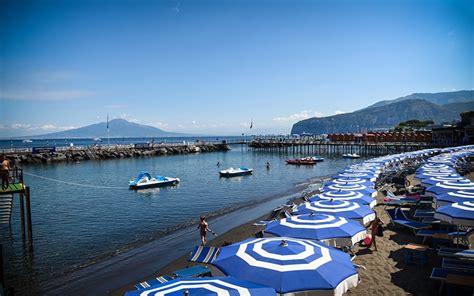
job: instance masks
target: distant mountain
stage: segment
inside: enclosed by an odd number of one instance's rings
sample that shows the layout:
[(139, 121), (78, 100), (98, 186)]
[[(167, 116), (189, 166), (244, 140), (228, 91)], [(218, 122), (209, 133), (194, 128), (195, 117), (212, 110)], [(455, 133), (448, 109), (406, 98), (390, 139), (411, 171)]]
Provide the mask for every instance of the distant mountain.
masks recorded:
[(397, 102), (405, 100), (414, 99), (421, 99), (439, 105), (444, 105), (452, 103), (458, 103), (465, 102), (474, 101), (474, 91), (470, 90), (464, 90), (462, 91), (449, 92), (431, 93), (416, 93), (406, 96), (402, 97), (392, 100), (384, 100), (376, 103), (370, 106), (365, 108), (365, 109), (387, 105)]
[[(167, 132), (155, 127), (135, 123), (122, 119), (115, 119), (110, 121), (109, 122), (109, 136), (112, 137), (161, 137), (186, 136), (185, 134)], [(100, 123), (94, 124), (79, 128), (58, 132), (29, 137), (33, 138), (103, 138), (107, 137), (107, 122), (102, 122)]]
[(415, 94), (393, 100), (382, 101), (360, 110), (348, 113), (326, 117), (305, 119), (294, 124), (291, 133), (296, 134), (308, 133), (317, 134), (345, 132), (356, 132), (366, 129), (371, 130), (381, 128), (390, 128), (401, 122), (412, 119), (425, 120), (432, 120), (437, 123), (456, 120), (460, 119), (459, 113), (466, 111), (474, 110), (474, 91), (461, 91), (452, 93), (422, 94)]

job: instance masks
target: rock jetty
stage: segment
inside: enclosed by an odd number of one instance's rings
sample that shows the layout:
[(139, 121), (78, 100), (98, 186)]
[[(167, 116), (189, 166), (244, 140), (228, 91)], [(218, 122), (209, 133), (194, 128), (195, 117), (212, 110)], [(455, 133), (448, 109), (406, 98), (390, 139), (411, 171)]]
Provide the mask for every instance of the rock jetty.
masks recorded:
[(5, 156), (13, 165), (28, 164), (45, 164), (59, 162), (75, 162), (87, 160), (98, 160), (153, 156), (209, 152), (226, 151), (231, 149), (226, 143), (215, 144), (202, 143), (198, 144), (164, 145), (157, 144), (147, 147), (125, 147), (121, 146), (107, 147), (88, 147), (80, 148), (76, 147), (66, 148), (54, 152), (33, 154), (31, 151), (6, 153)]

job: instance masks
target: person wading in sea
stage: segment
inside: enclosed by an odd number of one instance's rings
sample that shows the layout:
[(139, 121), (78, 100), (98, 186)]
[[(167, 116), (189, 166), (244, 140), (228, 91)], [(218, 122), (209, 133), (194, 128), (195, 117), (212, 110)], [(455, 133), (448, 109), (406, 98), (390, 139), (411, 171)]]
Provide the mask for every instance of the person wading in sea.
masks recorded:
[(200, 216), (200, 221), (197, 227), (200, 231), (201, 243), (203, 247), (206, 243), (206, 235), (208, 231), (212, 233), (213, 235), (217, 235), (210, 229), (209, 230), (208, 224), (206, 221), (204, 216)]

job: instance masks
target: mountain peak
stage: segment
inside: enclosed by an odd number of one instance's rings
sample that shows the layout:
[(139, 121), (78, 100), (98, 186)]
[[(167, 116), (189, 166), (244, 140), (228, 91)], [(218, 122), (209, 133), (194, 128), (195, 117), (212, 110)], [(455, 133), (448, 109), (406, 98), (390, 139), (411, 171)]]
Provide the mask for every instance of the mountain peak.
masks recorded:
[(291, 133), (296, 134), (306, 133), (319, 134), (346, 132), (357, 132), (382, 128), (390, 128), (401, 122), (412, 119), (425, 120), (432, 120), (438, 123), (447, 121), (460, 120), (459, 114), (464, 111), (474, 110), (474, 91), (458, 91), (456, 92), (432, 93), (418, 93), (399, 98), (392, 100), (381, 101), (363, 109), (348, 113), (333, 116), (307, 119), (294, 124)]
[[(128, 138), (135, 137), (163, 137), (184, 136), (185, 134), (167, 132), (155, 127), (140, 124), (128, 121), (122, 118), (109, 120), (109, 137), (124, 137)], [(33, 137), (38, 138), (84, 138), (107, 137), (107, 122), (102, 122), (93, 124), (79, 128), (53, 133), (36, 136)]]

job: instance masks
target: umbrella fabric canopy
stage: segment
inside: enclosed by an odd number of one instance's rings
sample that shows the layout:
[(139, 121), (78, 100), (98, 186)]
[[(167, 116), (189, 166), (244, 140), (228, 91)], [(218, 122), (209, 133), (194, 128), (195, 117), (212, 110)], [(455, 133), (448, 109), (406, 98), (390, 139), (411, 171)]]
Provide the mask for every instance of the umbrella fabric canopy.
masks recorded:
[(344, 172), (337, 175), (333, 176), (333, 178), (359, 178), (366, 179), (373, 182), (378, 178), (372, 173), (356, 173)]
[(310, 214), (312, 212), (337, 216), (355, 220), (359, 221), (363, 225), (367, 224), (375, 219), (375, 212), (367, 205), (362, 205), (356, 202), (344, 200), (328, 200), (322, 199), (309, 203), (305, 203), (297, 207), (293, 212), (294, 215)]
[(378, 202), (372, 197), (366, 194), (360, 192), (352, 191), (345, 191), (339, 190), (337, 191), (330, 191), (324, 192), (313, 197), (309, 199), (312, 202), (320, 200), (341, 200), (346, 201), (344, 200), (355, 202), (364, 205), (368, 205), (372, 209)]
[(466, 191), (461, 190), (457, 191), (454, 191), (445, 193), (435, 197), (434, 199), (437, 207), (452, 203), (467, 201), (471, 200), (474, 201), (474, 191)]
[(359, 222), (336, 216), (324, 214), (312, 214), (306, 215), (300, 215), (268, 223), (265, 228), (265, 233), (269, 233), (277, 236), (316, 240), (321, 241), (335, 247), (351, 246), (359, 242), (365, 238), (366, 234), (366, 230)]
[(426, 191), (427, 195), (431, 195), (434, 196), (443, 194), (449, 192), (460, 190), (474, 190), (474, 183), (466, 179), (467, 180), (449, 181), (443, 182), (437, 183), (437, 184), (427, 188)]
[(177, 279), (141, 290), (127, 292), (124, 296), (147, 296), (151, 295), (162, 296), (183, 296), (184, 291), (188, 291), (190, 296), (259, 296), (276, 295), (274, 288), (262, 286), (251, 282), (241, 280), (231, 277), (217, 277), (215, 278), (189, 278)]
[(367, 187), (367, 186), (356, 184), (335, 184), (333, 185), (325, 185), (321, 188), (323, 192), (328, 191), (335, 191), (339, 190), (344, 191), (354, 191), (369, 195), (373, 197), (377, 196), (377, 192), (375, 189)]
[(465, 178), (459, 175), (451, 174), (453, 175), (443, 176), (433, 177), (422, 180), (422, 184), (423, 186), (428, 187), (436, 184), (441, 182), (441, 183), (449, 181), (453, 181), (455, 182), (459, 180), (466, 180)]
[(456, 173), (454, 169), (453, 170), (433, 171), (426, 171), (418, 172), (415, 176), (417, 179), (422, 180), (423, 180), (435, 177), (441, 177), (456, 176), (460, 176), (460, 175)]
[(320, 242), (290, 238), (258, 238), (245, 240), (239, 243), (223, 247), (213, 264), (226, 274), (272, 287), (279, 293), (290, 295), (341, 295), (351, 288), (355, 287), (359, 281), (357, 271), (353, 265), (348, 254), (332, 248)]
[(443, 206), (436, 209), (434, 217), (437, 219), (443, 220), (455, 225), (460, 225), (472, 227), (474, 226), (474, 201), (462, 201), (464, 202), (455, 203)]
[(360, 185), (365, 186), (369, 188), (374, 188), (375, 185), (374, 182), (369, 181), (369, 180), (358, 178), (336, 178), (325, 184), (326, 185)]

